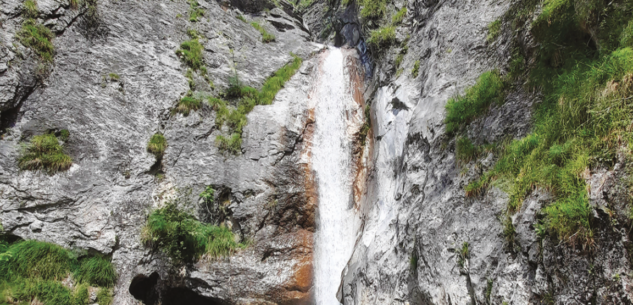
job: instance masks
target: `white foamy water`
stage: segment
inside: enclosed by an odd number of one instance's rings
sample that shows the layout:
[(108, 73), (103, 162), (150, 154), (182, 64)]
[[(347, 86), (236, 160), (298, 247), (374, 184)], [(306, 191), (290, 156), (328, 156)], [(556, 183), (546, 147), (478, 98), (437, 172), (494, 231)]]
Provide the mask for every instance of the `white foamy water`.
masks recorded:
[(318, 228), (315, 234), (314, 276), (315, 300), (317, 305), (329, 305), (340, 304), (336, 297), (341, 280), (341, 274), (353, 251), (359, 220), (353, 205), (353, 182), (352, 149), (353, 139), (351, 133), (358, 121), (359, 106), (352, 98), (349, 77), (344, 73), (345, 61), (343, 51), (332, 47), (323, 54), (317, 86), (312, 96), (312, 101), (315, 106), (315, 129), (312, 150), (312, 165), (316, 175), (318, 186)]

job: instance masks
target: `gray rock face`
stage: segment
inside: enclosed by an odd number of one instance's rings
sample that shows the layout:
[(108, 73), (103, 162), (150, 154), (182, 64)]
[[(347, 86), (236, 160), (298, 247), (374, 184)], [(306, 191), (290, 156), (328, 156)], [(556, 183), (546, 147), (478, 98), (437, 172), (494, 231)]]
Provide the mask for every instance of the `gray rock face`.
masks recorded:
[[(372, 110), (375, 114), (373, 129), (376, 135), (373, 175), (369, 183), (368, 201), (364, 209), (364, 230), (342, 278), (340, 300), (345, 304), (502, 304), (534, 304), (552, 302), (559, 304), (617, 303), (628, 304), (631, 300), (629, 272), (628, 235), (610, 224), (599, 208), (596, 216), (596, 243), (591, 250), (574, 249), (565, 244), (553, 243), (550, 238), (540, 239), (536, 232), (541, 208), (552, 202), (553, 197), (544, 190), (535, 190), (510, 220), (516, 232), (514, 244), (510, 245), (503, 234), (508, 197), (501, 188), (493, 187), (482, 196), (470, 198), (465, 196), (464, 187), (494, 165), (493, 154), (467, 164), (458, 161), (453, 151), (454, 143), (444, 132), (444, 107), (448, 99), (472, 85), (481, 73), (497, 68), (503, 70), (510, 55), (510, 37), (517, 34), (529, 52), (535, 48), (529, 33), (505, 33), (493, 42), (486, 42), (487, 25), (505, 14), (511, 4), (507, 1), (408, 1), (409, 15), (397, 30), (397, 37), (400, 42), (410, 33), (409, 50), (400, 66), (404, 68), (402, 75), (396, 74), (395, 59), (400, 47), (391, 47), (377, 63), (373, 81), (367, 86), (366, 97), (372, 100)], [(477, 144), (491, 143), (509, 137), (520, 138), (529, 132), (532, 109), (539, 101), (538, 93), (528, 93), (518, 84), (501, 106), (493, 105), (487, 114), (471, 123), (466, 133)], [(626, 206), (621, 184), (623, 162), (613, 169), (586, 173), (592, 202), (597, 206)], [(413, 77), (411, 70), (416, 60), (420, 60), (419, 76)], [(468, 243), (468, 256), (461, 256), (464, 243)]]
[[(355, 46), (363, 37), (356, 6), (330, 7), (327, 0), (315, 1), (303, 12), (294, 12), (285, 0), (278, 9), (272, 1), (198, 1), (205, 14), (197, 23), (188, 20), (189, 4), (184, 1), (99, 1), (99, 22), (88, 23), (85, 8), (72, 9), (66, 2), (40, 0), (38, 21), (56, 33), (54, 63), (44, 66), (36, 54), (21, 44), (17, 35), (23, 22), (22, 1), (4, 0), (0, 8), (0, 222), (8, 233), (24, 239), (36, 239), (110, 255), (118, 273), (114, 304), (201, 302), (239, 304), (311, 304), (312, 288), (312, 255), (317, 192), (305, 154), (311, 142), (313, 117), (306, 102), (318, 71), (316, 40)], [(595, 212), (596, 242), (590, 252), (540, 238), (535, 230), (541, 208), (554, 200), (546, 190), (535, 190), (510, 220), (516, 231), (515, 243), (509, 244), (502, 234), (508, 197), (501, 187), (493, 187), (480, 197), (466, 198), (463, 187), (495, 164), (492, 154), (462, 165), (453, 153), (454, 141), (445, 135), (443, 122), (445, 101), (472, 85), (483, 71), (507, 68), (512, 35), (518, 35), (527, 50), (535, 47), (528, 33), (504, 33), (493, 42), (486, 42), (488, 24), (508, 12), (510, 1), (420, 0), (388, 3), (397, 10), (406, 4), (409, 13), (395, 34), (399, 42), (409, 37), (409, 50), (396, 73), (395, 59), (400, 49), (394, 46), (376, 59), (374, 77), (366, 82), (365, 99), (371, 101), (373, 145), (366, 191), (360, 207), (364, 222), (355, 250), (342, 276), (340, 299), (345, 304), (535, 304), (552, 300), (558, 304), (631, 304), (630, 255), (633, 246), (626, 231), (604, 224), (609, 221), (628, 222), (624, 217), (608, 218), (610, 206), (619, 216), (627, 213), (625, 156), (618, 156), (614, 167), (583, 173)], [(180, 190), (191, 190), (200, 220), (229, 225), (238, 238), (251, 240), (251, 246), (223, 260), (204, 257), (194, 265), (176, 269), (165, 256), (141, 245), (140, 232), (148, 214)], [(186, 116), (170, 111), (190, 89), (199, 95), (218, 95), (236, 74), (243, 84), (259, 88), (274, 72), (292, 59), (291, 52), (306, 59), (300, 70), (277, 95), (272, 105), (255, 107), (244, 130), (241, 155), (233, 156), (219, 151), (213, 140), (228, 130), (215, 126), (215, 111), (206, 105)], [(519, 83), (502, 105), (493, 105), (488, 113), (470, 124), (466, 133), (479, 145), (529, 133), (533, 107), (541, 100), (538, 93), (524, 91)], [(64, 148), (74, 161), (69, 171), (53, 174), (18, 170), (17, 161), (22, 144), (34, 135), (63, 129), (71, 131)], [(187, 29), (198, 30), (211, 85), (196, 71), (190, 87), (185, 66), (174, 52), (188, 39)], [(156, 132), (163, 132), (169, 144), (160, 165), (146, 149), (147, 140)], [(228, 210), (220, 212), (216, 204), (206, 207), (196, 196), (208, 186), (215, 188), (217, 200), (228, 201)], [(265, 43), (250, 22), (255, 20), (276, 37), (275, 42)], [(410, 71), (417, 60), (421, 61), (417, 78)], [(109, 73), (119, 74), (119, 81), (108, 77)], [(467, 242), (469, 255), (460, 254)], [(235, 17), (245, 15), (246, 23)]]
[[(311, 44), (301, 22), (277, 8), (265, 14), (245, 15), (248, 21), (257, 21), (277, 38), (274, 43), (263, 44), (258, 30), (236, 18), (238, 12), (224, 7), (216, 1), (199, 2), (205, 13), (196, 23), (188, 21), (189, 4), (182, 2), (99, 1), (98, 9), (106, 34), (88, 38), (80, 27), (84, 12), (56, 2), (39, 1), (40, 21), (54, 29), (56, 54), (48, 76), (40, 79), (35, 71), (38, 60), (31, 50), (21, 46), (16, 36), (21, 24), (21, 1), (5, 1), (2, 6), (2, 34), (0, 73), (0, 108), (4, 132), (0, 147), (0, 219), (7, 233), (23, 238), (43, 240), (72, 248), (88, 249), (110, 255), (119, 275), (113, 304), (136, 304), (136, 298), (155, 301), (157, 292), (168, 303), (170, 298), (196, 292), (205, 297), (232, 302), (262, 298), (276, 302), (308, 299), (311, 285), (311, 256), (314, 207), (307, 198), (304, 181), (309, 175), (298, 160), (303, 146), (303, 134), (309, 121), (305, 103), (314, 63), (308, 59), (319, 47)], [(172, 270), (167, 259), (140, 244), (140, 230), (149, 211), (158, 206), (178, 189), (191, 188), (195, 198), (207, 185), (211, 185), (230, 201), (228, 221), (239, 237), (252, 239), (254, 246), (228, 259), (219, 261), (204, 260), (186, 270)], [(196, 91), (215, 95), (228, 84), (228, 78), (236, 73), (244, 84), (258, 87), (273, 73), (291, 60), (291, 52), (307, 59), (303, 67), (278, 95), (272, 106), (257, 106), (248, 116), (250, 124), (245, 128), (241, 156), (232, 156), (221, 153), (212, 142), (222, 131), (215, 127), (215, 112), (207, 106), (186, 116), (169, 112), (190, 88), (185, 75), (186, 67), (175, 53), (181, 42), (189, 39), (185, 31), (190, 28), (195, 29), (202, 35), (204, 61), (216, 89), (210, 88), (198, 74), (194, 76)], [(68, 128), (71, 137), (63, 145), (73, 160), (71, 170), (54, 175), (18, 170), (17, 163), (21, 143), (33, 135)], [(163, 179), (154, 176), (152, 169), (156, 159), (145, 148), (150, 135), (162, 131), (169, 143), (162, 163)], [(108, 78), (109, 73), (119, 74), (119, 81)]]

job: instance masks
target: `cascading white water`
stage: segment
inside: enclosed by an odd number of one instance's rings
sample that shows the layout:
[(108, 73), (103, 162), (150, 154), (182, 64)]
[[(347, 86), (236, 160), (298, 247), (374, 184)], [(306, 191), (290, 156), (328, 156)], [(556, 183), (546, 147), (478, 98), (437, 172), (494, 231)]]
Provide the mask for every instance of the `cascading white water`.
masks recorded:
[(336, 296), (341, 280), (341, 274), (353, 251), (359, 221), (353, 205), (353, 177), (352, 150), (353, 140), (352, 133), (358, 126), (360, 107), (353, 99), (350, 79), (345, 72), (345, 56), (342, 50), (331, 47), (322, 54), (320, 73), (316, 88), (311, 98), (315, 108), (315, 127), (312, 150), (312, 164), (318, 183), (318, 227), (315, 237), (315, 255), (314, 259), (315, 281), (315, 300), (317, 305), (327, 305), (340, 304)]

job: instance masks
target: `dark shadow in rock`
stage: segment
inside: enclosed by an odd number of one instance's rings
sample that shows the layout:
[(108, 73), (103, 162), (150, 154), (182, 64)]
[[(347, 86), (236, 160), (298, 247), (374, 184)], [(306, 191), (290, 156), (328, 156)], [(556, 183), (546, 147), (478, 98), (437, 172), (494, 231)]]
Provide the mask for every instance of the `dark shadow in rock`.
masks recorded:
[(164, 292), (164, 296), (161, 301), (161, 305), (180, 305), (184, 304), (191, 305), (227, 305), (228, 303), (220, 299), (207, 297), (202, 296), (189, 289), (182, 287), (178, 287), (169, 289)]
[(157, 303), (159, 299), (159, 294), (157, 288), (157, 283), (160, 278), (157, 272), (154, 272), (148, 277), (144, 275), (137, 275), (132, 281), (129, 288), (129, 291), (135, 299), (140, 300), (147, 305), (152, 305)]

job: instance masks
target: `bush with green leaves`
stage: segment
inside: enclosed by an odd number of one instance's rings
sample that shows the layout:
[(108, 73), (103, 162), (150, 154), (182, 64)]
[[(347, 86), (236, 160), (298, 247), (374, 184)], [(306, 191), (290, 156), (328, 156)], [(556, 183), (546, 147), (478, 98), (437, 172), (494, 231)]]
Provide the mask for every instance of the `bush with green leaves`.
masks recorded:
[(32, 49), (45, 62), (52, 62), (54, 54), (54, 47), (51, 40), (56, 36), (45, 26), (32, 19), (27, 19), (22, 25), (22, 27), (17, 34), (20, 41), (23, 45)]
[(225, 151), (234, 154), (240, 154), (241, 150), (242, 139), (240, 134), (234, 133), (228, 138), (222, 135), (218, 135), (215, 140), (216, 145), (221, 151)]
[(33, 136), (28, 144), (23, 147), (22, 152), (18, 160), (18, 165), (21, 170), (43, 170), (51, 174), (61, 171), (67, 170), (71, 167), (72, 163), (71, 157), (64, 153), (63, 149), (56, 136), (52, 133), (48, 134)]
[(147, 146), (147, 150), (158, 158), (162, 158), (163, 155), (167, 146), (167, 142), (164, 136), (160, 133), (155, 133), (150, 139)]
[[(84, 269), (85, 261), (92, 261), (95, 257), (78, 258), (75, 253), (54, 244), (31, 240), (15, 242), (2, 251), (6, 258), (0, 266), (0, 300), (13, 304), (27, 304), (35, 299), (45, 304), (74, 305), (89, 305), (88, 290), (88, 285), (93, 285), (102, 289), (113, 286), (117, 276), (110, 262), (104, 258), (100, 258), (100, 268), (94, 268)], [(60, 282), (71, 276), (76, 284), (74, 288), (68, 288)], [(100, 305), (111, 305), (111, 299), (100, 303)], [(97, 281), (90, 281), (90, 279), (100, 279)], [(77, 275), (81, 272), (81, 277)]]
[(267, 43), (271, 42), (275, 40), (275, 36), (267, 32), (259, 23), (255, 22), (251, 22), (251, 25), (261, 33), (262, 37), (262, 42)]
[(232, 231), (224, 226), (218, 226), (202, 223), (195, 218), (191, 211), (192, 206), (187, 194), (179, 194), (179, 197), (165, 203), (163, 207), (152, 211), (142, 232), (142, 241), (148, 246), (157, 248), (171, 258), (175, 264), (184, 264), (193, 263), (204, 254), (214, 258), (228, 256), (238, 249), (246, 246), (236, 242)]
[(449, 99), (446, 105), (446, 116), (445, 121), (447, 134), (452, 134), (458, 131), (460, 127), (468, 123), (473, 119), (481, 115), (488, 110), (488, 107), (493, 103), (501, 104), (504, 99), (504, 84), (498, 71), (490, 71), (482, 74), (477, 81), (475, 85), (467, 89), (464, 95)]
[(419, 74), (420, 62), (419, 60), (416, 60), (414, 64), (414, 66), (412, 70), (412, 76), (415, 78), (417, 78), (418, 74)]
[(23, 2), (23, 13), (24, 17), (33, 19), (38, 17), (39, 13), (39, 12), (36, 1), (32, 0), (27, 0)]

